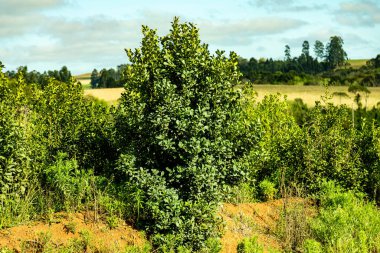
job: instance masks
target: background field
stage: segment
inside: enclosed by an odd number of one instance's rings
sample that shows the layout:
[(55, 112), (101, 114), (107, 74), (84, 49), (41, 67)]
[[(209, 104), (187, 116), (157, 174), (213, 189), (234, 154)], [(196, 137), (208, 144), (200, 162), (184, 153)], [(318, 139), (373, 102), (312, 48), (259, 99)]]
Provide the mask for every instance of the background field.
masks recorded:
[[(286, 96), (288, 100), (293, 100), (297, 98), (301, 98), (308, 106), (314, 106), (316, 101), (321, 101), (321, 96), (325, 96), (326, 88), (322, 86), (303, 86), (281, 85), (255, 85), (254, 88), (258, 95), (258, 100), (262, 100), (264, 97), (266, 95), (279, 93)], [(88, 89), (84, 91), (85, 95), (90, 95), (103, 100), (111, 104), (116, 104), (122, 93), (124, 89), (122, 88), (108, 88), (106, 89)], [(327, 88), (327, 92), (331, 95), (335, 92), (345, 92), (350, 98), (340, 98), (332, 95), (331, 101), (337, 105), (342, 104), (346, 104), (351, 107), (353, 103), (354, 94), (347, 92), (348, 87), (342, 86), (333, 86)], [(373, 106), (377, 106), (377, 103), (380, 102), (380, 87), (375, 87), (369, 89), (371, 93), (370, 93), (367, 99), (367, 107), (372, 108)], [(365, 107), (366, 104), (366, 100), (363, 96), (362, 102)]]
[(351, 59), (347, 61), (349, 62), (347, 63), (349, 63), (351, 67), (355, 68), (359, 68), (367, 64), (365, 63), (370, 59)]
[(75, 76), (75, 79), (81, 83), (84, 89), (90, 89), (91, 87), (91, 73), (86, 73), (79, 75)]

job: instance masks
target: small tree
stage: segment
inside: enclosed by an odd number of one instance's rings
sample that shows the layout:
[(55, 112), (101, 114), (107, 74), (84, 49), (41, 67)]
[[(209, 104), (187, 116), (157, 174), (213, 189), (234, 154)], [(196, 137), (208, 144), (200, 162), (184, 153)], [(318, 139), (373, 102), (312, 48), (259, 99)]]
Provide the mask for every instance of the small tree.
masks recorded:
[(302, 45), (302, 54), (306, 56), (307, 57), (309, 57), (309, 51), (310, 47), (309, 42), (305, 40)]
[(349, 95), (347, 93), (343, 92), (335, 92), (331, 95), (339, 97), (339, 104), (343, 104), (341, 102), (342, 98), (349, 98)]
[(284, 50), (285, 55), (285, 59), (286, 61), (290, 61), (291, 60), (291, 56), (290, 49), (289, 45), (286, 45), (285, 48), (285, 52)]
[(333, 69), (337, 67), (342, 66), (344, 65), (347, 59), (347, 55), (343, 48), (344, 43), (342, 38), (338, 36), (332, 36), (329, 42), (326, 47), (325, 55), (326, 61), (330, 68)]
[(348, 86), (348, 92), (354, 93), (355, 97), (354, 99), (357, 104), (358, 108), (362, 107), (361, 106), (361, 102), (360, 101), (361, 97), (360, 93), (364, 93), (366, 99), (366, 103), (367, 105), (367, 100), (368, 96), (371, 92), (369, 91), (367, 87), (361, 85), (355, 84)]
[(98, 69), (94, 69), (91, 74), (91, 86), (92, 88), (96, 88), (98, 86), (99, 80), (99, 74), (97, 70)]
[(215, 214), (218, 203), (221, 199), (221, 190), (229, 185), (238, 183), (242, 176), (239, 160), (244, 154), (245, 147), (242, 143), (243, 132), (237, 130), (241, 110), (238, 93), (233, 88), (239, 80), (238, 61), (236, 53), (231, 53), (229, 58), (225, 57), (222, 51), (217, 51), (215, 56), (209, 53), (208, 45), (201, 43), (197, 28), (191, 23), (181, 24), (175, 17), (170, 33), (162, 37), (157, 36), (156, 31), (143, 26), (144, 37), (140, 48), (127, 51), (130, 62), (125, 73), (126, 80), (125, 91), (122, 95), (117, 122), (118, 135), (122, 152), (119, 169), (123, 172), (131, 189), (136, 208), (136, 217), (153, 237), (155, 246), (164, 245), (173, 249), (181, 245), (194, 250), (204, 247), (207, 239), (218, 236), (217, 221)]
[(324, 53), (324, 45), (321, 41), (317, 40), (316, 39), (314, 46), (314, 52), (317, 58), (319, 58), (321, 60), (323, 59)]

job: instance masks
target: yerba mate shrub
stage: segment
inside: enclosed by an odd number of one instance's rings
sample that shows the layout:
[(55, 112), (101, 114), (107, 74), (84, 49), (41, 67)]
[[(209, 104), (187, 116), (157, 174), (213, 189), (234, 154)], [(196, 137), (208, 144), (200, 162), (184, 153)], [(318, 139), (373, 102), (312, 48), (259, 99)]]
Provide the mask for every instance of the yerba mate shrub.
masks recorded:
[(152, 236), (154, 244), (162, 250), (177, 249), (182, 246), (194, 251), (211, 244), (211, 238), (219, 237), (218, 222), (216, 214), (218, 203), (222, 197), (221, 190), (229, 185), (238, 183), (242, 176), (241, 159), (245, 153), (245, 146), (240, 138), (243, 134), (241, 120), (240, 94), (234, 90), (240, 76), (237, 66), (237, 54), (231, 53), (229, 59), (219, 50), (213, 56), (208, 49), (208, 45), (201, 43), (197, 27), (190, 23), (180, 24), (176, 17), (168, 35), (159, 38), (156, 31), (144, 26), (141, 48), (126, 51), (131, 63), (125, 72), (127, 82), (121, 100), (116, 124), (122, 155), (119, 161), (119, 170), (124, 174), (127, 184), (130, 188), (135, 210), (135, 217), (140, 225), (144, 226)]

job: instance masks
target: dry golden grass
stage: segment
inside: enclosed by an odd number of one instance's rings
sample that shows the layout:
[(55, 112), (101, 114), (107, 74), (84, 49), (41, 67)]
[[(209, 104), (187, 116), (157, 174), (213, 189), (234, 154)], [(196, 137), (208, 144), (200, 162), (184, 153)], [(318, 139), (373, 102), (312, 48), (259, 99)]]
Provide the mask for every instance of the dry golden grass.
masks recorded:
[[(254, 89), (258, 94), (258, 100), (262, 100), (265, 95), (281, 93), (279, 94), (286, 95), (288, 100), (293, 100), (297, 98), (301, 98), (308, 106), (314, 106), (316, 101), (322, 101), (321, 97), (325, 95), (326, 88), (322, 86), (304, 86), (282, 85), (255, 85)], [(332, 86), (327, 88), (327, 93), (333, 97), (330, 100), (334, 105), (345, 104), (352, 107), (354, 96), (354, 94), (348, 92), (348, 86)], [(372, 108), (373, 106), (377, 106), (377, 103), (380, 102), (380, 87), (369, 88), (371, 93), (369, 94), (367, 100), (363, 94), (362, 101), (363, 105), (367, 105), (368, 108)], [(345, 92), (350, 98), (341, 98), (337, 96), (332, 96), (333, 92)]]
[(366, 65), (366, 62), (369, 60), (367, 59), (352, 59), (348, 60), (348, 62), (352, 68), (359, 68), (364, 65)]
[(91, 73), (85, 73), (83, 74), (82, 74), (74, 76), (76, 79), (90, 79), (91, 77)]
[[(254, 89), (258, 94), (258, 100), (262, 100), (265, 95), (274, 94), (280, 93), (282, 95), (286, 95), (288, 100), (293, 100), (297, 98), (301, 98), (308, 106), (314, 106), (316, 101), (321, 101), (321, 96), (325, 95), (326, 88), (321, 86), (304, 86), (282, 85), (254, 85)], [(118, 99), (120, 98), (124, 88), (108, 88), (106, 89), (89, 89), (84, 91), (84, 95), (89, 95), (103, 100), (111, 104), (116, 104)], [(351, 97), (347, 98), (340, 98), (336, 96), (332, 96), (331, 102), (337, 105), (341, 104), (345, 104), (352, 107), (353, 102), (354, 94), (348, 92), (348, 87), (340, 86), (334, 86), (327, 89), (328, 93), (331, 95), (335, 92), (344, 92)], [(373, 106), (377, 106), (377, 103), (380, 102), (380, 87), (373, 88), (369, 88), (370, 93), (367, 99), (367, 108), (372, 108)], [(365, 105), (366, 101), (365, 97), (363, 97), (362, 100), (363, 105)]]
[(85, 90), (86, 89), (90, 89), (91, 87), (90, 83), (91, 81), (91, 73), (86, 73), (79, 75), (73, 77), (77, 80), (77, 81), (81, 83)]
[(87, 95), (92, 96), (105, 101), (110, 104), (116, 104), (118, 99), (121, 97), (121, 93), (123, 92), (124, 88), (106, 88), (102, 89), (88, 89), (84, 91), (84, 94)]

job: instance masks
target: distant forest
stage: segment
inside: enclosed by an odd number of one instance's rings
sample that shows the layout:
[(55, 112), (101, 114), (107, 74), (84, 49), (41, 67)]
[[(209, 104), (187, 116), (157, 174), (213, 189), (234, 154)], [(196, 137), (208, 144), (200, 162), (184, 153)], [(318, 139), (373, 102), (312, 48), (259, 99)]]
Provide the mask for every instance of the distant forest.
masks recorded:
[(315, 58), (310, 55), (310, 45), (308, 41), (303, 42), (301, 55), (297, 57), (292, 57), (290, 47), (286, 44), (284, 52), (285, 53), (284, 60), (262, 59), (250, 58), (249, 60), (242, 58), (239, 59), (239, 66), (245, 80), (257, 84), (289, 84), (312, 85), (358, 85), (371, 87), (380, 86), (380, 54), (374, 58), (369, 60), (366, 65), (356, 69), (351, 67), (347, 60), (347, 55), (343, 48), (343, 39), (337, 36), (332, 36), (326, 46), (320, 41), (315, 41), (313, 48)]
[[(359, 68), (354, 68), (349, 64), (347, 54), (343, 48), (344, 42), (342, 38), (338, 36), (332, 36), (326, 44), (318, 40), (311, 46), (307, 40), (302, 43), (302, 53), (297, 57), (292, 56), (290, 45), (285, 45), (284, 56), (283, 60), (279, 59), (265, 58), (256, 59), (254, 57), (247, 59), (240, 57), (238, 62), (240, 70), (243, 76), (241, 81), (254, 84), (278, 84), (301, 85), (312, 85), (349, 86), (353, 85), (367, 87), (373, 87), (380, 86), (380, 54), (373, 58), (367, 61), (367, 63)], [(59, 70), (51, 70), (41, 73), (37, 71), (28, 71), (27, 66), (21, 66), (15, 71), (8, 71), (4, 74), (11, 78), (16, 77), (17, 72), (22, 72), (26, 83), (36, 83), (42, 88), (48, 84), (50, 77), (62, 82), (68, 83), (72, 77), (71, 73), (65, 65)], [(91, 88), (104, 88), (123, 87), (127, 80), (123, 77), (128, 64), (122, 64), (114, 68), (98, 70), (94, 69), (91, 74)]]

